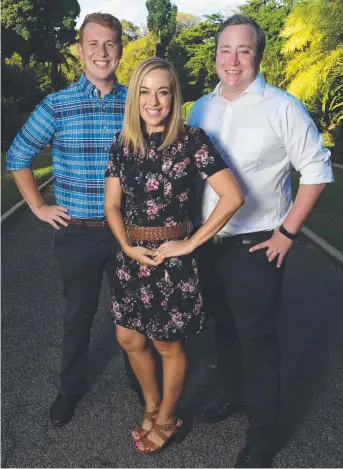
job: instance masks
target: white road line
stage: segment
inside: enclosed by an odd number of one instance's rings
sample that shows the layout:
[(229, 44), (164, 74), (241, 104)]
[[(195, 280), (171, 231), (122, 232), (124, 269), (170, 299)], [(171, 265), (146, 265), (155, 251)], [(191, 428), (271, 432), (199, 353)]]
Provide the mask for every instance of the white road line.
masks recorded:
[[(8, 219), (10, 216), (17, 212), (17, 211), (20, 207), (26, 203), (26, 202), (24, 199), (17, 203), (13, 206), (7, 211), (2, 215), (1, 219), (1, 223)], [(54, 177), (53, 176), (50, 178), (38, 187), (39, 192), (40, 191), (53, 181)]]

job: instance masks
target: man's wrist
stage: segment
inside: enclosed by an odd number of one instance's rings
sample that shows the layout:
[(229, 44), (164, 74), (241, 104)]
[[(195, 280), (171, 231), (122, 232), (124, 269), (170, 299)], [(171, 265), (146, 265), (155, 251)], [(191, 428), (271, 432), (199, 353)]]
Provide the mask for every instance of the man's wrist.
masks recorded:
[(34, 206), (31, 207), (31, 209), (33, 213), (37, 212), (44, 207), (48, 205), (44, 202), (39, 205), (38, 204)]
[(285, 228), (283, 224), (279, 227), (279, 232), (286, 237), (292, 241), (296, 239), (299, 233), (293, 233), (289, 231)]

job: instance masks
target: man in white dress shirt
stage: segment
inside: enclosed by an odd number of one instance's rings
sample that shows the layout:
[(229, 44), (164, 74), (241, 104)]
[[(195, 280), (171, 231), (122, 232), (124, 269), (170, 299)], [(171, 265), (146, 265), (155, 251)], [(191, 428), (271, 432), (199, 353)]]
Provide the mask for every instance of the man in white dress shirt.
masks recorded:
[[(265, 45), (265, 34), (254, 20), (235, 14), (221, 25), (216, 37), (216, 67), (220, 82), (213, 92), (199, 99), (192, 108), (188, 124), (203, 128), (217, 147), (239, 182), (246, 202), (217, 235), (200, 250), (200, 263), (203, 274), (203, 293), (206, 306), (215, 320), (218, 351), (218, 366), (224, 391), (222, 396), (204, 409), (203, 417), (208, 423), (223, 420), (243, 406), (250, 424), (245, 447), (239, 456), (235, 467), (270, 467), (277, 448), (277, 421), (280, 390), (280, 358), (277, 328), (281, 299), (281, 289), (285, 258), (304, 222), (327, 183), (333, 182), (329, 151), (322, 147), (322, 140), (314, 123), (301, 103), (283, 90), (267, 85), (258, 71)], [(202, 207), (202, 222), (206, 220), (215, 206), (218, 198), (209, 185), (205, 183)], [(293, 166), (300, 174), (300, 185), (293, 204), (292, 200), (290, 173)]]

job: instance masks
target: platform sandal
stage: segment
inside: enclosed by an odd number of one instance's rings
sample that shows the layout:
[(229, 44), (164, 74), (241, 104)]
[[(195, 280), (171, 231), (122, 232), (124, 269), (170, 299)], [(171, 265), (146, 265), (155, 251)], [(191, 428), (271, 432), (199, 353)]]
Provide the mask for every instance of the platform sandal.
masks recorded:
[[(131, 438), (133, 442), (136, 442), (145, 437), (151, 430), (144, 429), (141, 424), (136, 424), (133, 428), (131, 434)], [(143, 423), (145, 419), (147, 421), (153, 425), (154, 424), (159, 411), (159, 406), (154, 410), (150, 412), (146, 411), (145, 411), (143, 416), (142, 423)]]
[[(163, 450), (168, 445), (174, 441), (179, 444), (183, 441), (187, 433), (185, 424), (181, 418), (176, 418), (173, 423), (161, 425), (155, 423), (152, 430), (145, 436), (135, 443), (135, 447), (137, 451), (141, 454), (149, 454), (157, 452)], [(164, 441), (160, 445), (152, 441), (148, 438), (149, 434), (154, 432)], [(173, 432), (169, 435), (164, 432), (169, 432)]]

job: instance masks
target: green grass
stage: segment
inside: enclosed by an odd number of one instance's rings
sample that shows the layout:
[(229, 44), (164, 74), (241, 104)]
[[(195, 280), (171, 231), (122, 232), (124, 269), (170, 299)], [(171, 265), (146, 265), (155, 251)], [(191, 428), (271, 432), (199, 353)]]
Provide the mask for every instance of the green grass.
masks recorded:
[[(2, 151), (1, 156), (1, 215), (9, 209), (16, 203), (22, 199), (22, 197), (14, 181), (11, 173), (5, 171), (6, 163), (6, 153)], [(33, 172), (38, 185), (41, 184), (52, 176), (53, 172), (51, 151), (50, 147), (46, 147), (35, 159), (33, 165)]]
[[(311, 215), (306, 221), (305, 225), (319, 236), (334, 246), (343, 253), (343, 170), (338, 168), (333, 168), (335, 180), (333, 184), (328, 184), (316, 205)], [(292, 176), (293, 194), (295, 194), (298, 186), (298, 175), (294, 172)]]

